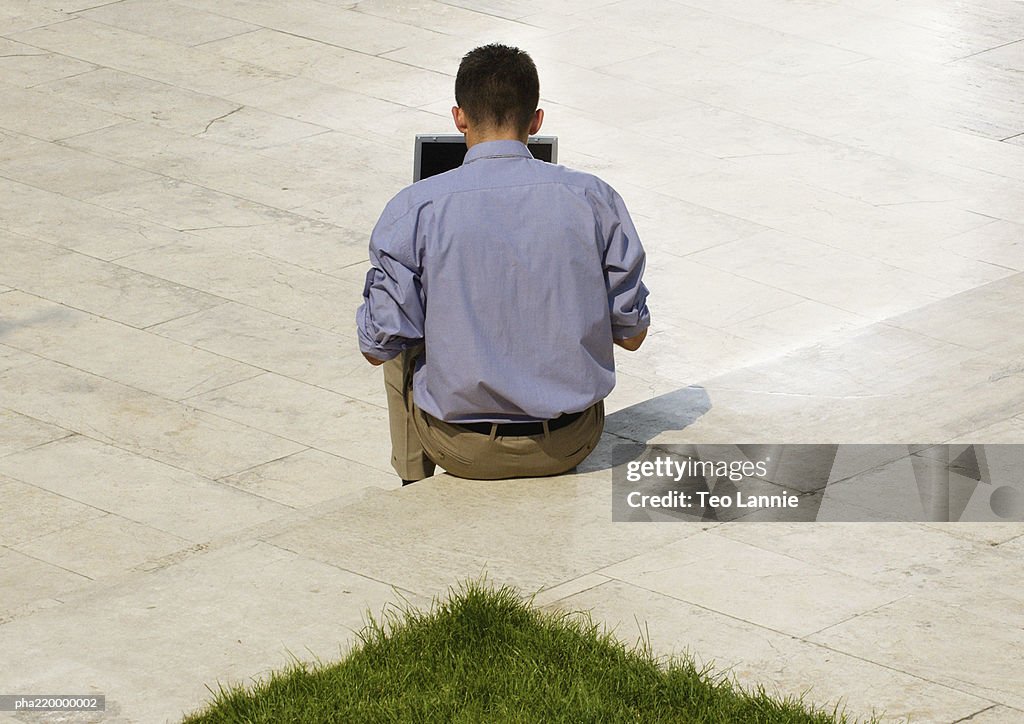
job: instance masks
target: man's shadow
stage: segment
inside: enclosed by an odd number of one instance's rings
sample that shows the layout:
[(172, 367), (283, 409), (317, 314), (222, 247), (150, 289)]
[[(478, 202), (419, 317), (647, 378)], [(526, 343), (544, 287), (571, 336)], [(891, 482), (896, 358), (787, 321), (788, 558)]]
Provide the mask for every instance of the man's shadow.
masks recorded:
[[(665, 431), (681, 431), (691, 425), (711, 409), (711, 402), (705, 387), (693, 385), (664, 394), (622, 409), (607, 415), (601, 442), (595, 452), (577, 467), (577, 472), (583, 473), (607, 470), (613, 467), (612, 450), (617, 443), (648, 444)], [(680, 441), (665, 441), (665, 444), (680, 443)]]

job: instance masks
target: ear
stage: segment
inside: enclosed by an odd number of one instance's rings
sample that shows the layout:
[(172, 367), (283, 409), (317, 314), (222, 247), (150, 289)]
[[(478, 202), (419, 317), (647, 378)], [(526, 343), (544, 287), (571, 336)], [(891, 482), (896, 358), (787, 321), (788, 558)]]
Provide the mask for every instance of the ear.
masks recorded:
[(528, 131), (529, 135), (534, 135), (539, 131), (542, 125), (544, 117), (544, 113), (543, 109), (538, 108), (535, 112), (530, 124)]
[(469, 126), (465, 112), (459, 106), (452, 106), (452, 114), (455, 125), (458, 131), (464, 134), (467, 132)]

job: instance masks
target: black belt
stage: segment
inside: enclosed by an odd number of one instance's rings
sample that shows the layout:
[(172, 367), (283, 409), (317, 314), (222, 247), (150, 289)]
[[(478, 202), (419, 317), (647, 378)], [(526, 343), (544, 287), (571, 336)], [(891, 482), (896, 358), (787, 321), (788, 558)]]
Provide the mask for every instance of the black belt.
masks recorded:
[[(525, 422), (523, 423), (501, 423), (497, 424), (496, 436), (522, 436), (539, 435), (544, 432), (544, 422)], [(548, 430), (554, 431), (570, 425), (581, 417), (585, 411), (564, 414), (547, 422)], [(458, 427), (480, 434), (490, 435), (493, 423), (478, 422), (476, 423), (460, 423)]]

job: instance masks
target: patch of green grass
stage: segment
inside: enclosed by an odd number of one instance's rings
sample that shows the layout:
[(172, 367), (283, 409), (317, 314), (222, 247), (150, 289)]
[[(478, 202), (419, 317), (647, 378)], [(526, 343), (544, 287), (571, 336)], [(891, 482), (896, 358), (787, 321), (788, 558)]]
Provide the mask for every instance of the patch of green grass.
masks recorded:
[(563, 722), (570, 723), (649, 722), (836, 723), (848, 721), (843, 713), (812, 710), (799, 700), (772, 698), (760, 688), (746, 692), (725, 678), (682, 658), (660, 663), (645, 645), (630, 649), (591, 621), (589, 615), (541, 612), (507, 586), (496, 590), (481, 583), (468, 583), (426, 613), (408, 607), (387, 612), (381, 621), (371, 617), (353, 650), (338, 663), (311, 665), (298, 663), (249, 689), (220, 687), (211, 706), (186, 718), (184, 724), (327, 722)]

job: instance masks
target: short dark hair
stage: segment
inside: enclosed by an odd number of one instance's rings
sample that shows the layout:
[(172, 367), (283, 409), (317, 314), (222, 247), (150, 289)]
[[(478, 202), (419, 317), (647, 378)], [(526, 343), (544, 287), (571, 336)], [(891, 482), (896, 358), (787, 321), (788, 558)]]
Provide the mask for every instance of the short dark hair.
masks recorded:
[(490, 44), (473, 49), (464, 56), (460, 64), (455, 83), (456, 102), (474, 123), (497, 128), (513, 127), (520, 131), (527, 130), (539, 103), (539, 80), (536, 67), (531, 57), (521, 49), (500, 44)]

